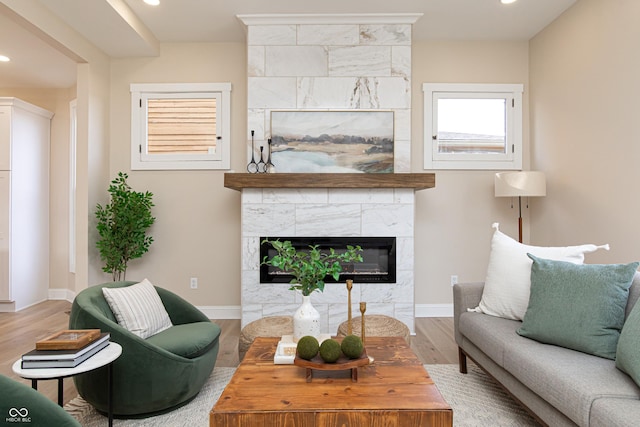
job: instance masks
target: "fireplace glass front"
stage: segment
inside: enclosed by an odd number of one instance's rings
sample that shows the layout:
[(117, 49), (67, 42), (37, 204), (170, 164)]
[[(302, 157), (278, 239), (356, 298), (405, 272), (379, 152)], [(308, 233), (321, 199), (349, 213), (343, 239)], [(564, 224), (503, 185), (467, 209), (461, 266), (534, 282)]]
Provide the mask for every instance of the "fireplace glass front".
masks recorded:
[[(277, 254), (270, 244), (262, 242), (266, 239), (285, 241), (289, 240), (297, 250), (309, 249), (309, 247), (317, 245), (321, 251), (329, 252), (330, 247), (339, 253), (344, 252), (348, 245), (362, 247), (363, 263), (344, 263), (338, 282), (343, 282), (348, 279), (352, 279), (356, 283), (396, 283), (396, 237), (260, 237), (260, 261), (262, 262), (265, 258), (269, 259)], [(262, 264), (260, 268), (260, 283), (289, 283), (294, 277), (277, 268)], [(337, 282), (328, 275), (324, 282), (331, 283)]]

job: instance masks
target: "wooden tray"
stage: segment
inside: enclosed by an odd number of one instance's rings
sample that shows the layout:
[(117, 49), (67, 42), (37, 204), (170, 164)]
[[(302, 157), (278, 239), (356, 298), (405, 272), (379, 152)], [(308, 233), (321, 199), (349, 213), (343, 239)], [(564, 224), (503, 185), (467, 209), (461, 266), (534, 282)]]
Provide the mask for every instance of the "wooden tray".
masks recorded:
[(327, 363), (323, 361), (319, 354), (310, 360), (300, 358), (297, 354), (294, 360), (294, 365), (306, 368), (306, 382), (312, 382), (313, 369), (325, 371), (334, 371), (351, 369), (351, 377), (353, 382), (357, 382), (357, 368), (363, 366), (367, 365), (371, 362), (364, 348), (362, 355), (356, 359), (350, 359), (341, 354), (340, 358), (334, 363)]
[(36, 342), (36, 350), (76, 350), (85, 346), (99, 337), (101, 332), (100, 329), (87, 329), (85, 330), (66, 330), (60, 331), (42, 340)]

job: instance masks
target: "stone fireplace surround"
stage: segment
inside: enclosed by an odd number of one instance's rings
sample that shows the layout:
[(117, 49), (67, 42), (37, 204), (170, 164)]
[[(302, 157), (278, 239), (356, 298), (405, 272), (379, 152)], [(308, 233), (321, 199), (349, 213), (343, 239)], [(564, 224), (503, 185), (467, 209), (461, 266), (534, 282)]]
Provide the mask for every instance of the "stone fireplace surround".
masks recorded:
[[(261, 284), (259, 277), (259, 256), (260, 236), (384, 236), (395, 236), (397, 245), (397, 279), (395, 284), (355, 283), (352, 292), (353, 313), (359, 313), (359, 302), (367, 302), (367, 313), (388, 315), (403, 321), (414, 334), (414, 215), (415, 191), (435, 186), (435, 174), (375, 174), (375, 180), (383, 184), (367, 182), (357, 184), (359, 174), (291, 174), (257, 175), (231, 173), (225, 175), (225, 186), (242, 192), (242, 327), (252, 321), (266, 316), (291, 315), (303, 301), (298, 293), (288, 290), (289, 285), (281, 283)], [(321, 314), (323, 332), (335, 333), (340, 323), (347, 319), (347, 292), (344, 283), (327, 283), (324, 293), (314, 293), (311, 300)], [(314, 176), (312, 187), (308, 189), (296, 178), (301, 175)], [(392, 183), (387, 188), (383, 188), (385, 180)], [(351, 188), (333, 187), (337, 185), (351, 185)]]
[[(254, 130), (256, 137), (256, 148), (265, 143), (270, 134), (270, 114), (272, 110), (392, 110), (394, 114), (394, 174), (365, 174), (370, 175), (390, 175), (383, 179), (361, 176), (359, 184), (345, 188), (339, 177), (327, 184), (322, 177), (288, 179), (265, 175), (244, 177), (254, 182), (238, 188), (231, 183), (232, 178), (248, 174), (225, 174), (225, 186), (242, 191), (242, 327), (252, 321), (265, 316), (292, 314), (302, 301), (301, 296), (288, 289), (288, 284), (259, 284), (259, 236), (395, 236), (397, 240), (397, 280), (395, 284), (355, 283), (352, 292), (353, 313), (359, 313), (359, 301), (367, 302), (367, 313), (389, 315), (401, 320), (414, 332), (414, 234), (415, 190), (428, 187), (417, 188), (410, 182), (417, 174), (410, 174), (411, 132), (411, 26), (422, 14), (350, 14), (346, 15), (242, 15), (237, 17), (247, 26), (248, 81), (247, 88), (247, 136)], [(322, 331), (334, 334), (339, 324), (347, 318), (347, 292), (344, 284), (327, 284), (325, 292), (313, 294), (312, 301), (324, 320)], [(247, 138), (247, 162), (251, 157), (249, 138)], [(398, 183), (398, 175), (405, 183)], [(280, 182), (270, 185), (274, 179)]]

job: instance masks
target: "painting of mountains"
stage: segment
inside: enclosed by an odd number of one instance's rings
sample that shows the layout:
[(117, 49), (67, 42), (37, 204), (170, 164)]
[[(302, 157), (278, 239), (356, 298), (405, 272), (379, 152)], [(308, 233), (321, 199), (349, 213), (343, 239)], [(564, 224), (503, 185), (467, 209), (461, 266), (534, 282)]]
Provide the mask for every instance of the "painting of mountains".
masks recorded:
[(271, 111), (272, 162), (277, 172), (338, 173), (393, 173), (394, 159), (394, 111), (380, 111), (358, 110), (356, 111)]

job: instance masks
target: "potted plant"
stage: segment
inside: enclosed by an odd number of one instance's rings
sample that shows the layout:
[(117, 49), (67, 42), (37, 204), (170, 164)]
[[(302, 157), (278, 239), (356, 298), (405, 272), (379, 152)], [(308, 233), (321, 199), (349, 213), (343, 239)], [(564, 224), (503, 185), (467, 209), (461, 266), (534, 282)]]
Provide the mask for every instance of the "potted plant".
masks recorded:
[(352, 262), (362, 262), (362, 248), (358, 246), (348, 246), (346, 251), (338, 253), (332, 247), (327, 251), (321, 251), (317, 245), (309, 246), (308, 250), (297, 250), (290, 241), (269, 240), (265, 239), (262, 243), (270, 244), (278, 253), (269, 259), (265, 256), (261, 263), (281, 269), (294, 277), (290, 283), (290, 290), (300, 291), (303, 297), (303, 303), (293, 316), (294, 330), (294, 341), (306, 335), (319, 336), (320, 332), (319, 313), (311, 304), (310, 295), (316, 291), (323, 292), (325, 285), (325, 277), (330, 276), (337, 281), (343, 268), (341, 263)]
[(97, 243), (101, 258), (105, 264), (102, 271), (112, 274), (113, 281), (125, 280), (128, 261), (141, 257), (147, 251), (153, 241), (152, 237), (147, 235), (147, 230), (155, 221), (150, 209), (154, 206), (151, 192), (139, 192), (133, 191), (126, 181), (128, 177), (126, 173), (119, 172), (117, 177), (111, 183), (108, 190), (110, 194), (110, 202), (103, 207), (98, 203), (96, 207), (97, 229), (100, 237)]

